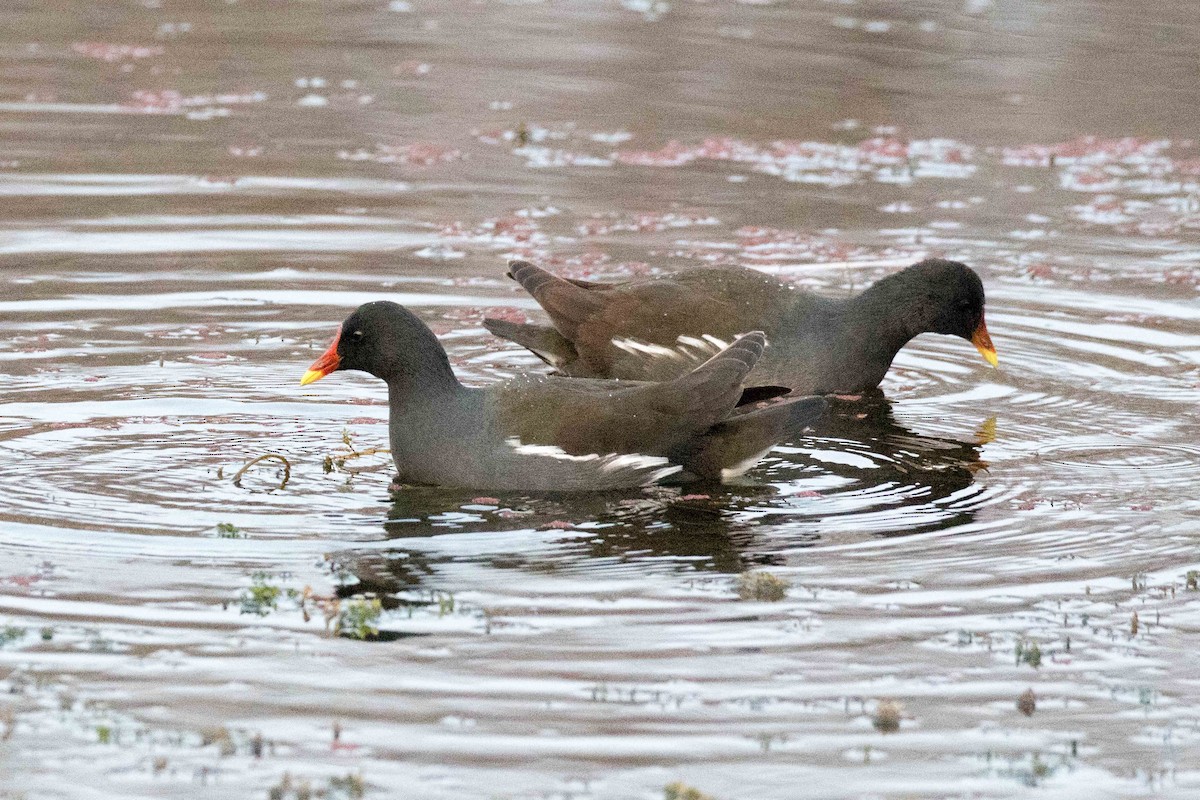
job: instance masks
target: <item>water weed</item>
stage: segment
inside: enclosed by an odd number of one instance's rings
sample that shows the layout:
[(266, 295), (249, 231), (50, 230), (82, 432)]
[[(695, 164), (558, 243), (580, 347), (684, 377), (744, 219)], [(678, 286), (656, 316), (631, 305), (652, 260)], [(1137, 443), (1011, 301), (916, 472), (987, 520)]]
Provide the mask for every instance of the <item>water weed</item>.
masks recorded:
[(738, 596), (744, 600), (775, 602), (785, 599), (790, 584), (786, 580), (766, 571), (754, 571), (743, 573), (737, 577), (736, 589)]

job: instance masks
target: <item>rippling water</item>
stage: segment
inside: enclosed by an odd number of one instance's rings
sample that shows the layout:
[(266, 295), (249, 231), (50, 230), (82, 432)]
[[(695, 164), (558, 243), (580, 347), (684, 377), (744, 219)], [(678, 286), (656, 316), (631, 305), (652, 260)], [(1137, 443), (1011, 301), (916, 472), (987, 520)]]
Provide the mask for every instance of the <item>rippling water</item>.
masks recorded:
[[(1188, 797), (1200, 792), (1200, 673), (1196, 666), (1200, 516), (1200, 150), (1193, 129), (1200, 22), (1191, 3), (1107, 4), (728, 2), (447, 3), (441, 2), (180, 2), (14, 4), (0, 11), (0, 441), (0, 798), (193, 797), (656, 798), (678, 781), (718, 798)], [(811, 435), (779, 447), (741, 483), (699, 497), (672, 489), (565, 499), (408, 489), (390, 496), (387, 456), (345, 456), (387, 444), (382, 385), (351, 373), (300, 389), (297, 380), (354, 305), (385, 297), (409, 305), (441, 335), (461, 376), (481, 384), (540, 364), (482, 329), (484, 315), (537, 319), (537, 306), (502, 276), (506, 257), (527, 257), (567, 275), (616, 279), (707, 263), (746, 263), (827, 295), (845, 294), (927, 254), (963, 259), (983, 274), (1001, 369), (989, 370), (966, 342), (928, 335), (904, 349), (878, 396), (844, 399)], [(766, 570), (789, 587), (777, 602), (740, 599), (738, 574)], [(376, 641), (330, 635), (338, 617), (346, 629), (378, 611)], [(1023, 715), (1017, 699), (1031, 688), (1037, 710)]]

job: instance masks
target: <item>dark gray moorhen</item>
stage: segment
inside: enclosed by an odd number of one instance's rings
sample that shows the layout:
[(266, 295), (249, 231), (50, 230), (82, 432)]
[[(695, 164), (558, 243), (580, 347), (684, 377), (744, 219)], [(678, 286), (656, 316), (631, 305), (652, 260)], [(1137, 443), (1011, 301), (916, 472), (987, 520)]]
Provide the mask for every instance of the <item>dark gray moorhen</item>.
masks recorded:
[(750, 332), (679, 378), (663, 383), (535, 377), (516, 379), (484, 388), (466, 388), (455, 377), (445, 351), (429, 328), (404, 307), (385, 301), (361, 305), (343, 324), (332, 345), (301, 378), (303, 386), (339, 369), (359, 369), (386, 381), (389, 391), (391, 452), (402, 482), (523, 491), (571, 491), (621, 488), (649, 483), (663, 478), (715, 480), (746, 470), (773, 445), (817, 418), (827, 405), (823, 399), (779, 397), (784, 390), (745, 388), (742, 383), (763, 352), (766, 337), (760, 332)]
[(762, 329), (772, 344), (752, 374), (752, 384), (784, 386), (797, 395), (862, 392), (879, 386), (898, 351), (912, 338), (925, 332), (956, 335), (972, 342), (992, 367), (998, 360), (984, 321), (984, 290), (977, 273), (959, 262), (929, 258), (881, 280), (853, 298), (838, 300), (806, 294), (761, 272), (741, 267), (703, 267), (619, 285), (564, 279), (524, 261), (511, 261), (508, 273), (548, 312), (552, 327), (487, 319), (484, 324), (491, 332), (525, 346), (565, 376), (666, 380), (688, 371), (742, 332)]

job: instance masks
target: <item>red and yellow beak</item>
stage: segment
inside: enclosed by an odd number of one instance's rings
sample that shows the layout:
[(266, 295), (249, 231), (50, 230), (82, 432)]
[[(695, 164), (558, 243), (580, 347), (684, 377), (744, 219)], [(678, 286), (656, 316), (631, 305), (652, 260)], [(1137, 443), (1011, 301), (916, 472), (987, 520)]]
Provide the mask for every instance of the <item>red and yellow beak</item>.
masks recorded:
[(337, 370), (340, 364), (340, 358), (337, 351), (340, 338), (340, 330), (327, 351), (311, 365), (300, 381), (301, 387), (314, 382)]
[(987, 362), (993, 367), (998, 367), (998, 361), (997, 353), (988, 333), (983, 316), (981, 316), (980, 320), (972, 335), (970, 340)]

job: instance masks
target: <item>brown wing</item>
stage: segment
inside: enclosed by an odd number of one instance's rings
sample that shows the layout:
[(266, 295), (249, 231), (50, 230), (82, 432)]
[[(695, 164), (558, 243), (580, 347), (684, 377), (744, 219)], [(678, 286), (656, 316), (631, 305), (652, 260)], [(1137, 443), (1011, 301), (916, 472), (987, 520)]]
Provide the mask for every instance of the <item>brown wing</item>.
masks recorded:
[(507, 320), (484, 318), (483, 325), (488, 331), (497, 336), (519, 344), (537, 356), (548, 365), (560, 369), (579, 358), (574, 346), (553, 327), (526, 323), (515, 323)]
[(780, 315), (789, 288), (762, 273), (739, 268), (702, 268), (624, 284), (594, 284), (583, 286), (558, 277), (528, 262), (511, 262), (510, 274), (544, 307), (554, 326), (574, 347), (577, 358), (559, 365), (564, 373), (577, 376), (662, 380), (685, 374), (740, 333), (763, 328)]

